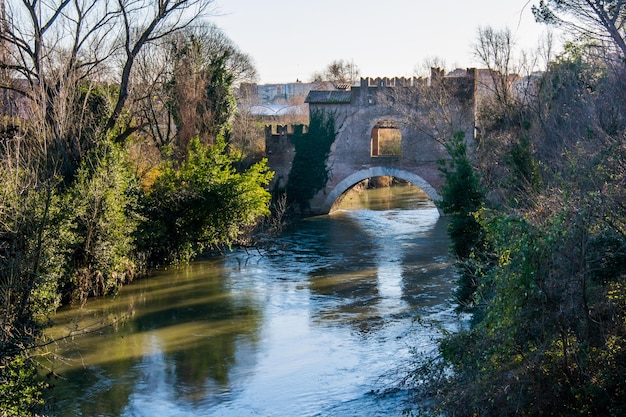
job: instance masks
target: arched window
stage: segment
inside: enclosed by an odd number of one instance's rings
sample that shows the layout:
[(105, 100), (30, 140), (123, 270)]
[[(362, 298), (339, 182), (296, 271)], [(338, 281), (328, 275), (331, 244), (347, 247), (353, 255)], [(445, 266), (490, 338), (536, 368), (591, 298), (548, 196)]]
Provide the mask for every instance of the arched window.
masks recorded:
[(371, 157), (392, 157), (401, 156), (402, 150), (402, 134), (396, 123), (392, 121), (381, 121), (376, 124), (372, 130), (371, 137)]

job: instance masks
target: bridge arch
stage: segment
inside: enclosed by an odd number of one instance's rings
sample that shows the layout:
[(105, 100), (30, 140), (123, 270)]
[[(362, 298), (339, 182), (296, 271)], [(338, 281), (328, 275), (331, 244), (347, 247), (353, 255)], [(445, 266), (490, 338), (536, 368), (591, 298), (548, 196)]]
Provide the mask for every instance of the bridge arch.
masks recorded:
[(327, 196), (325, 200), (322, 209), (324, 213), (329, 213), (337, 199), (349, 189), (360, 182), (368, 178), (383, 176), (390, 176), (407, 181), (418, 187), (426, 193), (431, 200), (438, 202), (441, 198), (435, 189), (425, 180), (421, 177), (409, 171), (397, 168), (385, 166), (377, 166), (355, 172), (338, 183)]

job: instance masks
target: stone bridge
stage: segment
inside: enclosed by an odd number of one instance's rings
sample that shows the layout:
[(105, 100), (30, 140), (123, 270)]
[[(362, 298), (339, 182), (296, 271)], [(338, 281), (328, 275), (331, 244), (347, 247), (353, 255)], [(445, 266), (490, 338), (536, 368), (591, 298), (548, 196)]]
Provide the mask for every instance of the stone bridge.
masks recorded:
[[(324, 91), (311, 91), (306, 99), (310, 114), (321, 111), (335, 116), (336, 137), (326, 162), (329, 178), (325, 186), (309, 202), (308, 215), (327, 214), (333, 210), (333, 206), (347, 190), (365, 179), (381, 176), (390, 176), (407, 181), (419, 187), (433, 200), (440, 199), (438, 191), (444, 181), (438, 169), (437, 161), (448, 156), (439, 138), (459, 130), (466, 131), (466, 140), (473, 142), (477, 70), (469, 69), (446, 76), (434, 69), (430, 80), (419, 78), (362, 78), (359, 86), (353, 86), (349, 89)], [(288, 126), (268, 127), (266, 129), (266, 151), (269, 166), (276, 172), (274, 185), (279, 188), (285, 187), (295, 150), (290, 138), (292, 131)], [(434, 126), (433, 117), (441, 122), (441, 126)], [(447, 97), (445, 105), (441, 105), (443, 96)]]

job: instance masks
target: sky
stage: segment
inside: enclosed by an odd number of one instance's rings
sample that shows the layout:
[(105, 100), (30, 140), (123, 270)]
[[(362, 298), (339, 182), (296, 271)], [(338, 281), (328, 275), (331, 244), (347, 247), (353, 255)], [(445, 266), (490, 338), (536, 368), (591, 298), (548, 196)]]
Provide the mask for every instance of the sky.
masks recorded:
[(507, 28), (511, 29), (517, 50), (535, 50), (540, 39), (547, 30), (546, 26), (536, 23), (532, 15), (531, 6), (540, 0), (272, 0), (215, 0), (216, 11), (211, 19), (244, 52), (251, 56), (258, 71), (260, 83), (284, 83), (310, 80), (314, 72), (320, 72), (334, 60), (341, 59), (354, 62), (363, 77), (377, 77), (412, 76), (428, 67), (426, 63), (436, 58), (444, 61), (446, 69), (480, 67), (472, 51), (477, 38), (478, 28), (489, 26), (496, 30)]

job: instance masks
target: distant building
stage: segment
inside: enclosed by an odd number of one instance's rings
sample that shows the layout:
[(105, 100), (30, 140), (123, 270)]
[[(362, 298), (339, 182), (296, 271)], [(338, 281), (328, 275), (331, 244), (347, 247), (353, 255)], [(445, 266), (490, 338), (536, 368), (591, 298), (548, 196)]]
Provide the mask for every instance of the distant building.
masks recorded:
[(282, 117), (298, 117), (308, 119), (308, 104), (304, 101), (311, 90), (324, 90), (333, 88), (332, 84), (328, 82), (318, 82), (306, 83), (299, 81), (293, 83), (271, 84), (242, 83), (237, 91), (238, 108), (246, 110), (249, 114), (261, 117), (270, 123), (280, 121)]
[(308, 116), (308, 106), (305, 102), (301, 104), (288, 105), (278, 104), (257, 104), (248, 106), (244, 104), (239, 104), (240, 108), (242, 106), (246, 108), (250, 114), (265, 117), (276, 117), (292, 115), (301, 116)]
[(322, 90), (333, 89), (333, 85), (329, 82), (316, 82), (306, 83), (299, 81), (293, 83), (269, 84), (243, 83), (240, 87), (240, 96), (245, 98), (252, 103), (264, 105), (273, 104), (284, 104), (291, 103), (294, 99), (306, 97), (311, 90)]

